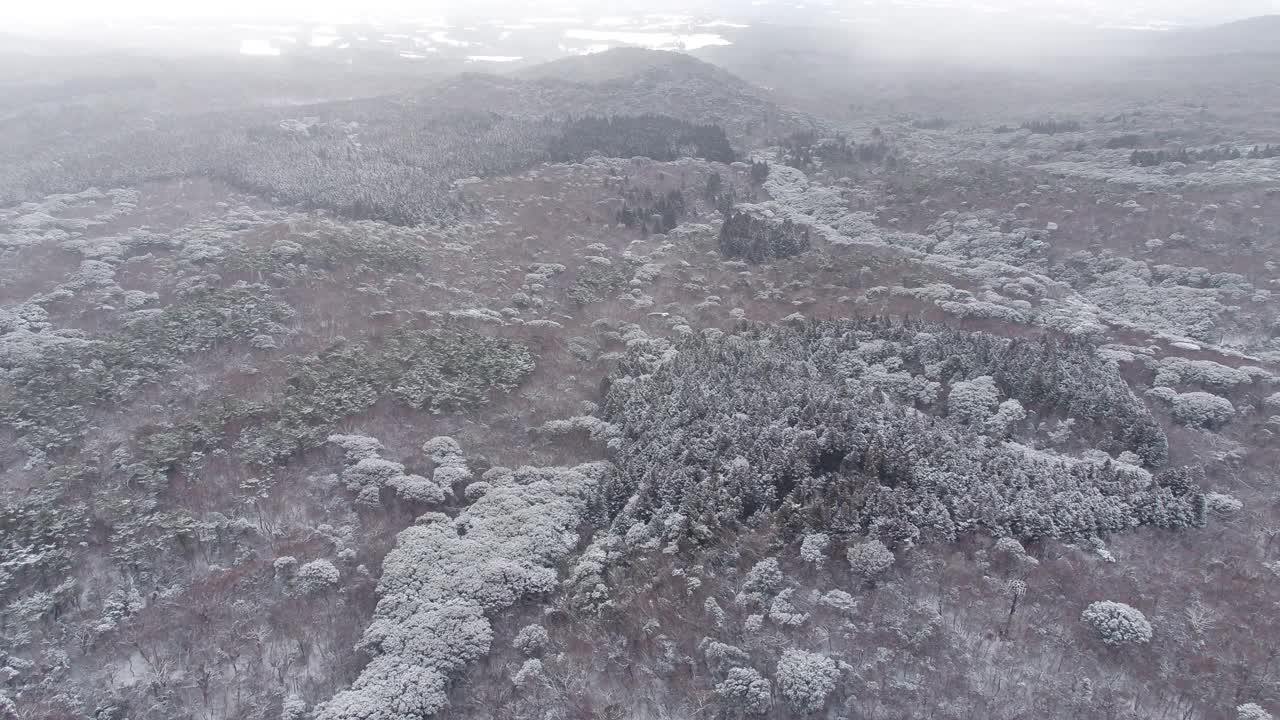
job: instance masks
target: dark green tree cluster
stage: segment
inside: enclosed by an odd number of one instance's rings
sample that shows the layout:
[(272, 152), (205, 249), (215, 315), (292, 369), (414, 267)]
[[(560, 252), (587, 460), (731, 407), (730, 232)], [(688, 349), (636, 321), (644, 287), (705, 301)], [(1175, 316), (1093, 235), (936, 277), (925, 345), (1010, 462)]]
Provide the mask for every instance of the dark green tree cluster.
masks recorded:
[(723, 223), (720, 234), (719, 245), (722, 255), (732, 259), (742, 259), (758, 264), (772, 259), (790, 257), (807, 251), (811, 245), (811, 230), (786, 219), (780, 222), (741, 211), (730, 211)]
[[(1143, 525), (1180, 529), (1203, 524), (1204, 501), (1191, 473), (1177, 469), (1151, 478), (1142, 470), (1110, 462), (1086, 462), (1033, 450), (935, 413), (925, 404), (897, 401), (867, 382), (872, 372), (866, 361), (940, 378), (946, 385), (989, 372), (993, 365), (1009, 363), (998, 383), (1003, 393), (1022, 402), (1036, 417), (1051, 417), (1067, 406), (1093, 411), (1115, 402), (1116, 422), (1160, 430), (1132, 393), (1118, 400), (1113, 394), (1124, 384), (1115, 367), (1050, 339), (1014, 342), (982, 333), (966, 333), (929, 325), (872, 320), (814, 322), (798, 327), (746, 325), (723, 337), (704, 334), (685, 339), (672, 359), (655, 370), (639, 350), (627, 355), (608, 386), (604, 414), (621, 432), (613, 457), (621, 472), (603, 500), (622, 527), (682, 514), (691, 527), (730, 528), (777, 510), (785, 527), (877, 536), (890, 545), (922, 537), (949, 540), (968, 530), (1026, 538), (1079, 538), (1127, 530)], [(1128, 448), (1137, 452), (1161, 442), (1136, 437)], [(943, 356), (957, 359), (936, 367)]]
[(1079, 132), (1082, 127), (1078, 121), (1070, 120), (1061, 120), (1048, 119), (1044, 120), (1035, 120), (1024, 122), (1021, 127), (1035, 134), (1055, 134), (1073, 132)]
[(624, 205), (617, 213), (616, 219), (618, 223), (634, 229), (638, 228), (646, 233), (665, 233), (675, 228), (685, 214), (687, 207), (683, 193), (676, 188), (664, 194), (656, 195), (647, 189), (642, 195), (634, 196), (624, 201)]
[(227, 289), (202, 289), (190, 293), (164, 310), (135, 319), (115, 334), (40, 345), (11, 369), (0, 391), (0, 426), (12, 429), (37, 448), (52, 450), (74, 446), (88, 420), (87, 409), (134, 398), (143, 387), (159, 382), (179, 368), (186, 357), (236, 341), (246, 341), (260, 335), (277, 336), (286, 333), (284, 324), (293, 318), (296, 312), (262, 285), (239, 284)]
[(341, 420), (372, 407), (380, 398), (392, 396), (411, 408), (436, 413), (485, 405), (493, 395), (512, 391), (535, 367), (534, 357), (527, 347), (503, 338), (488, 337), (466, 329), (416, 330), (401, 328), (379, 343), (339, 343), (316, 355), (295, 360), (282, 393), (270, 402), (249, 410), (240, 421), (245, 425), (238, 442), (245, 459), (265, 467), (283, 460), (300, 450), (321, 445)]
[(693, 157), (727, 163), (735, 161), (735, 154), (722, 128), (715, 125), (699, 125), (663, 115), (641, 115), (637, 116), (587, 117), (568, 122), (560, 133), (550, 140), (549, 157), (555, 162), (576, 162), (597, 154), (609, 157), (628, 158), (642, 156), (658, 161), (671, 161), (681, 157)]
[(1164, 433), (1147, 408), (1113, 367), (1098, 357), (1091, 344), (1079, 340), (1000, 338), (989, 334), (946, 331), (911, 340), (910, 360), (921, 367), (932, 366), (944, 377), (963, 379), (987, 375), (993, 377), (1001, 392), (1047, 415), (1063, 415), (1087, 420), (1093, 434), (1091, 438), (1101, 449), (1116, 454), (1128, 450), (1136, 452), (1150, 468), (1162, 466), (1168, 461), (1168, 442)]
[(81, 144), (71, 132), (55, 147), (44, 148), (0, 177), (0, 199), (11, 201), (92, 187), (122, 187), (150, 180), (205, 175), (278, 202), (332, 211), (349, 217), (409, 225), (447, 222), (469, 211), (450, 188), (452, 180), (473, 176), (489, 176), (518, 170), (546, 160), (547, 142), (559, 125), (549, 120), (516, 119), (483, 112), (453, 111), (424, 113), (421, 107), (381, 101), (367, 101), (316, 107), (319, 120), (293, 124), (282, 120), (277, 111), (256, 110), (157, 120), (154, 130), (125, 129), (91, 135)]
[(761, 184), (768, 178), (769, 172), (769, 164), (765, 161), (758, 161), (752, 160), (750, 167), (750, 174), (752, 181), (756, 184)]
[(1137, 148), (1142, 144), (1143, 140), (1142, 136), (1137, 134), (1125, 134), (1110, 138), (1102, 145), (1106, 149), (1133, 149)]
[(1263, 146), (1255, 146), (1247, 152), (1233, 146), (1226, 145), (1198, 150), (1182, 148), (1163, 150), (1135, 150), (1130, 157), (1130, 164), (1141, 167), (1153, 167), (1172, 162), (1184, 163), (1203, 162), (1214, 163), (1228, 160), (1251, 159), (1265, 159), (1280, 157), (1280, 146), (1267, 145)]
[(844, 135), (828, 138), (822, 138), (812, 131), (798, 132), (784, 139), (781, 144), (785, 165), (804, 170), (812, 167), (817, 159), (829, 164), (849, 165), (860, 164), (866, 165), (879, 164), (896, 165), (897, 159), (892, 148), (878, 128), (873, 133), (870, 141), (863, 143), (851, 141)]

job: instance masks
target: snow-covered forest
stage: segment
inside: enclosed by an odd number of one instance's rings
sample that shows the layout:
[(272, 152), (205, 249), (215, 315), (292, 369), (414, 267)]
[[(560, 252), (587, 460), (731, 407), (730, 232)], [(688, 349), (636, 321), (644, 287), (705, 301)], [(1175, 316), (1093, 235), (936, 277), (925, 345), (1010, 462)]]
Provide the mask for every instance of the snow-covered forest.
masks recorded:
[(41, 73), (0, 73), (0, 687), (0, 720), (337, 720), (678, 718), (1264, 720), (1280, 714), (1280, 635), (1265, 621), (1280, 609), (1280, 125), (1280, 57), (1095, 59), (1089, 68), (949, 69), (944, 80), (910, 65), (854, 65), (843, 48), (793, 43), (780, 60), (742, 44), (701, 54), (616, 50), (491, 73), (364, 75), (303, 57), (268, 66), (175, 60), (148, 70), (121, 59), (23, 60)]

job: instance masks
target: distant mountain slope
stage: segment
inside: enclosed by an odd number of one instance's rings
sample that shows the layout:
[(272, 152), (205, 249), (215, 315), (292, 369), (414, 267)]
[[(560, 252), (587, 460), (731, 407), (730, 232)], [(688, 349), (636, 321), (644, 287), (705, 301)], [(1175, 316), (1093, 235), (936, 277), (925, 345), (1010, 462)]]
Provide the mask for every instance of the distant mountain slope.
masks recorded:
[(1204, 55), (1246, 53), (1280, 53), (1280, 14), (1250, 18), (1222, 25), (1199, 29), (1176, 32), (1164, 37), (1158, 45), (1161, 53), (1183, 55)]
[(513, 75), (530, 80), (560, 80), (568, 82), (594, 84), (618, 80), (654, 71), (664, 71), (677, 73), (716, 75), (727, 84), (745, 85), (746, 83), (723, 69), (685, 53), (650, 50), (639, 48), (615, 48), (605, 52), (561, 58), (516, 71)]
[(820, 125), (811, 116), (779, 106), (767, 92), (703, 61), (672, 53), (624, 50), (558, 61), (514, 75), (467, 73), (436, 80), (415, 91), (329, 102), (285, 104), (205, 113), (196, 118), (163, 117), (123, 124), (105, 111), (76, 126), (72, 121), (86, 114), (66, 115), (56, 127), (36, 116), (11, 123), (29, 139), (23, 145), (41, 149), (0, 165), (0, 205), (60, 192), (76, 192), (91, 186), (115, 187), (153, 179), (209, 174), (252, 192), (311, 207), (323, 207), (350, 215), (407, 223), (437, 221), (452, 215), (448, 182), (468, 176), (502, 174), (548, 159), (549, 144), (566, 119), (593, 116), (665, 115), (689, 123), (720, 126), (739, 153), (770, 139)]
[(410, 102), (440, 107), (491, 112), (514, 117), (662, 114), (693, 122), (721, 125), (734, 141), (757, 140), (816, 126), (817, 121), (808, 115), (780, 106), (767, 92), (720, 68), (684, 54), (636, 49), (618, 49), (588, 56), (560, 59), (503, 76), (469, 73), (447, 79), (410, 98)]

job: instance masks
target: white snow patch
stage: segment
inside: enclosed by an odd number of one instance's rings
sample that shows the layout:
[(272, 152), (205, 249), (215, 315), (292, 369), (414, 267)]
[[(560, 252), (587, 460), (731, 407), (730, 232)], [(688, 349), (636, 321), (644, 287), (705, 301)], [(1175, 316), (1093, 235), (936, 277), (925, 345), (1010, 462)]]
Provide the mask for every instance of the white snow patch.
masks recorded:
[(242, 40), (240, 46), (239, 53), (243, 55), (260, 56), (278, 56), (282, 53), (280, 49), (272, 45), (269, 41), (255, 38)]
[(705, 47), (729, 45), (733, 44), (718, 34), (706, 33), (679, 34), (675, 33), (651, 32), (608, 31), (574, 28), (565, 31), (565, 38), (597, 42), (611, 42), (638, 46), (655, 50), (694, 50)]

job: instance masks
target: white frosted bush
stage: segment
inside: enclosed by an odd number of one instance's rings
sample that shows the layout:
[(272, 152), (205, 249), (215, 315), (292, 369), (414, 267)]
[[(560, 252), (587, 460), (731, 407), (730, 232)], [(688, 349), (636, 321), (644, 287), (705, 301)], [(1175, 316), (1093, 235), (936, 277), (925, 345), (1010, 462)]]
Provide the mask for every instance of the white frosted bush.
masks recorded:
[(996, 411), (999, 400), (999, 392), (993, 377), (983, 375), (970, 380), (953, 383), (947, 400), (949, 416), (963, 423), (970, 424), (983, 424)]
[(349, 490), (357, 493), (357, 502), (366, 505), (377, 505), (380, 500), (379, 490), (384, 487), (392, 489), (404, 500), (420, 503), (440, 503), (446, 498), (440, 483), (418, 475), (406, 475), (404, 465), (379, 457), (384, 447), (376, 438), (354, 435), (332, 435), (327, 439), (342, 448), (348, 465), (342, 475), (342, 481)]
[(512, 679), (514, 685), (523, 688), (542, 681), (545, 677), (543, 663), (539, 660), (535, 658), (531, 658), (524, 661), (520, 669)]
[(717, 627), (723, 626), (727, 619), (726, 614), (714, 597), (708, 596), (704, 602), (704, 611), (710, 617)]
[(1236, 707), (1237, 716), (1237, 720), (1272, 720), (1272, 715), (1256, 703), (1246, 703)]
[(291, 694), (282, 701), (281, 720), (303, 720), (306, 714), (307, 708), (307, 704), (303, 699), (296, 695)]
[(995, 414), (986, 421), (985, 429), (988, 433), (998, 436), (1005, 436), (1026, 419), (1026, 413), (1021, 403), (1015, 399), (1008, 399), (1000, 403)]
[(1019, 557), (1025, 555), (1025, 549), (1021, 542), (1012, 537), (1002, 537), (995, 542), (993, 549), (996, 554), (1014, 557)]
[(140, 309), (148, 305), (159, 301), (159, 295), (154, 292), (149, 292), (138, 290), (128, 290), (124, 294), (125, 305), (127, 309), (132, 310)]
[(414, 502), (436, 504), (444, 501), (445, 493), (438, 483), (418, 475), (399, 475), (388, 480), (386, 484), (397, 492), (401, 498)]
[(340, 579), (340, 572), (333, 563), (325, 559), (316, 559), (300, 566), (291, 578), (295, 592), (300, 595), (307, 595), (318, 592), (336, 585)]
[(830, 545), (830, 537), (824, 533), (811, 533), (805, 535), (801, 543), (800, 554), (801, 559), (807, 563), (820, 565), (825, 562), (828, 549)]
[(526, 656), (532, 656), (536, 655), (546, 648), (550, 640), (548, 632), (541, 624), (531, 624), (521, 629), (513, 640), (513, 646)]
[(367, 458), (376, 458), (384, 449), (380, 441), (371, 437), (355, 435), (344, 435), (336, 434), (329, 436), (328, 441), (337, 445), (342, 449), (348, 462), (353, 464)]
[(1212, 492), (1205, 495), (1206, 503), (1209, 510), (1224, 515), (1228, 515), (1236, 513), (1243, 509), (1243, 503), (1233, 496), (1219, 493)]
[(824, 594), (821, 599), (822, 604), (840, 612), (850, 612), (856, 609), (856, 602), (852, 595), (847, 592), (840, 590), (831, 590)]
[(438, 436), (425, 442), (422, 448), (423, 452), (431, 457), (432, 461), (438, 464), (448, 463), (451, 459), (463, 457), (462, 449), (455, 439), (445, 436)]
[[(1169, 357), (1160, 361), (1159, 372), (1172, 375), (1177, 378), (1177, 382), (1192, 383), (1206, 388), (1224, 391), (1228, 391), (1238, 386), (1251, 384), (1254, 378), (1245, 368), (1235, 368), (1208, 360), (1194, 360), (1178, 357)], [(1259, 371), (1266, 377), (1266, 371)]]
[[(487, 614), (510, 606), (525, 596), (550, 592), (557, 584), (555, 566), (577, 545), (577, 529), (595, 485), (594, 473), (560, 468), (523, 468), (498, 482), (453, 520), (440, 513), (426, 513), (398, 535), (396, 547), (385, 558), (378, 592), (382, 595), (361, 645), (374, 656), (351, 688), (316, 708), (316, 720), (414, 720), (437, 713), (447, 702), (444, 691), (448, 678), (489, 651), (493, 633)], [(442, 446), (451, 451), (457, 444)]]
[(766, 558), (755, 565), (751, 568), (743, 585), (744, 592), (753, 593), (769, 593), (780, 587), (783, 582), (783, 577), (777, 558)]
[(874, 578), (887, 570), (893, 565), (894, 559), (893, 553), (879, 540), (872, 539), (853, 545), (848, 549), (847, 558), (851, 568), (854, 572), (868, 579)]
[(721, 642), (708, 637), (699, 642), (699, 647), (704, 655), (708, 668), (717, 675), (727, 672), (731, 667), (745, 664), (750, 661), (749, 655), (738, 647)]
[(774, 600), (770, 607), (769, 614), (769, 619), (780, 626), (791, 627), (802, 625), (809, 620), (809, 613), (800, 613), (791, 600), (795, 589), (789, 588), (780, 593)]
[(275, 573), (280, 576), (285, 577), (292, 576), (297, 566), (297, 559), (292, 556), (283, 556), (276, 558), (273, 562), (273, 568)]
[(1175, 420), (1186, 426), (1213, 429), (1226, 425), (1235, 415), (1235, 409), (1231, 402), (1225, 398), (1202, 391), (1196, 391), (1175, 395), (1171, 400), (1171, 412)]
[(1280, 413), (1280, 392), (1276, 392), (1267, 397), (1264, 401), (1264, 407), (1269, 411), (1275, 413)]
[(466, 483), (471, 477), (471, 473), (465, 466), (453, 465), (444, 465), (436, 467), (433, 473), (433, 481), (441, 487), (453, 487), (459, 484)]
[(1126, 604), (1110, 601), (1099, 601), (1088, 606), (1082, 614), (1082, 620), (1094, 630), (1105, 644), (1115, 647), (1149, 642), (1152, 637), (1153, 629), (1141, 611)]
[(329, 701), (318, 706), (314, 714), (316, 718), (327, 720), (405, 720), (428, 717), (447, 705), (446, 678), (435, 670), (398, 662), (397, 657), (381, 656), (370, 662), (349, 690), (340, 692)]
[(777, 682), (780, 693), (797, 712), (812, 713), (822, 709), (829, 694), (834, 690), (840, 672), (835, 661), (825, 656), (794, 649), (787, 649), (783, 654), (777, 665)]
[(404, 466), (399, 463), (376, 457), (362, 459), (344, 473), (343, 478), (350, 489), (355, 490), (370, 486), (381, 486), (391, 479), (404, 475)]
[(467, 501), (474, 501), (481, 497), (493, 487), (489, 482), (482, 481), (478, 481), (467, 485), (464, 491), (464, 496)]
[(724, 681), (715, 686), (714, 691), (721, 702), (740, 713), (748, 715), (762, 715), (768, 713), (772, 705), (772, 684), (757, 671), (751, 668), (736, 667), (729, 670)]

